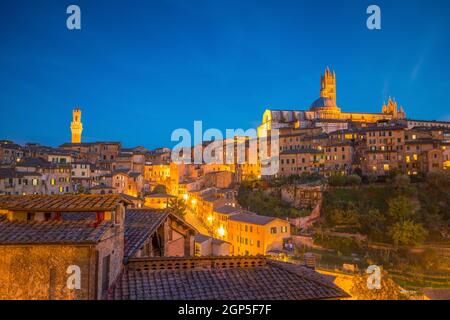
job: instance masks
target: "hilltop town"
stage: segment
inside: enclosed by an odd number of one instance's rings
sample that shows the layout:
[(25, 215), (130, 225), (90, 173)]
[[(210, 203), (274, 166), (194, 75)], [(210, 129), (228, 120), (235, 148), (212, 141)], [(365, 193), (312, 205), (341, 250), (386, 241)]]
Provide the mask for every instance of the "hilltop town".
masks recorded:
[[(321, 77), (319, 97), (305, 110), (266, 110), (257, 129), (258, 137), (270, 136), (272, 132), (278, 131), (277, 172), (264, 175), (262, 159), (240, 163), (180, 163), (172, 161), (172, 150), (168, 148), (148, 149), (144, 147), (125, 148), (120, 142), (105, 141), (83, 142), (82, 109), (73, 109), (70, 142), (54, 147), (31, 143), (20, 145), (8, 140), (0, 140), (0, 298), (7, 299), (309, 299), (342, 299), (356, 296), (354, 287), (361, 270), (371, 258), (375, 262), (385, 261), (385, 269), (397, 270), (405, 286), (416, 290), (420, 285), (409, 283), (406, 270), (398, 270), (404, 263), (382, 258), (383, 254), (416, 248), (419, 253), (436, 254), (431, 260), (448, 259), (449, 218), (450, 122), (411, 119), (404, 108), (391, 98), (381, 107), (380, 113), (343, 112), (337, 102), (336, 73), (327, 68)], [(78, 288), (66, 287), (67, 266), (78, 265), (82, 276)], [(232, 139), (233, 147), (243, 146), (247, 160), (251, 152), (252, 138), (243, 136)], [(448, 264), (442, 264), (441, 288), (448, 285)], [(421, 187), (436, 191), (427, 201), (420, 194)], [(418, 214), (394, 218), (388, 214), (405, 212)], [(219, 270), (226, 270), (227, 285), (223, 284)], [(213, 142), (205, 142), (192, 148), (203, 150)], [(369, 255), (369, 248), (381, 252), (378, 256)], [(193, 271), (202, 269), (201, 278), (195, 278)], [(246, 277), (253, 279), (250, 286), (241, 280)], [(186, 280), (183, 291), (176, 284)], [(417, 290), (416, 294), (427, 295), (424, 291)], [(404, 260), (409, 254), (397, 256)]]

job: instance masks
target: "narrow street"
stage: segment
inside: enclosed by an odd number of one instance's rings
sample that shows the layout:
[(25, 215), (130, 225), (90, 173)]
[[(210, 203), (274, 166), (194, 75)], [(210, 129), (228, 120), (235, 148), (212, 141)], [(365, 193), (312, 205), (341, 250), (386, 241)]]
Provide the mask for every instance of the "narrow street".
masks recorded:
[(189, 207), (188, 207), (186, 211), (185, 220), (195, 228), (202, 234), (204, 235), (211, 236), (211, 234), (207, 229), (203, 223), (196, 215), (193, 209)]

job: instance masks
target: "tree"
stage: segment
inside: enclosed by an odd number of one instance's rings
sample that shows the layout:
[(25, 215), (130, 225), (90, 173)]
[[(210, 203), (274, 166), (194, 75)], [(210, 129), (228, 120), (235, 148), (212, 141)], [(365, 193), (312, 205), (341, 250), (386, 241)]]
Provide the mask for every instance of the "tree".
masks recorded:
[(370, 174), (367, 176), (367, 180), (369, 184), (373, 184), (373, 183), (377, 182), (378, 178), (375, 174)]
[(360, 185), (362, 181), (361, 177), (355, 174), (354, 174), (346, 177), (346, 179), (345, 184), (349, 186), (355, 186)]
[(435, 212), (432, 213), (438, 213), (442, 215), (445, 221), (450, 219), (450, 173), (443, 171), (439, 172), (430, 172), (427, 176), (425, 184), (423, 186), (423, 190), (421, 199), (425, 206), (429, 208)]
[(369, 289), (367, 283), (368, 275), (355, 276), (353, 281), (353, 285), (349, 292), (353, 299), (360, 300), (401, 300), (407, 298), (401, 294), (401, 288), (390, 278), (386, 272), (382, 272), (381, 277), (381, 289)]
[(76, 188), (76, 194), (88, 194), (88, 190), (86, 190), (86, 189), (83, 185), (79, 184), (78, 184)]
[(403, 222), (398, 222), (389, 228), (389, 233), (392, 239), (395, 246), (402, 245), (418, 245), (423, 243), (427, 236), (428, 232), (421, 224), (417, 224), (411, 221), (401, 221)]
[(396, 174), (391, 181), (391, 184), (393, 188), (395, 193), (401, 195), (410, 195), (413, 193), (414, 189), (412, 185), (411, 184), (411, 180), (409, 176), (401, 174)]
[(162, 185), (157, 185), (153, 190), (151, 193), (152, 194), (164, 194), (168, 191), (166, 191), (166, 186)]
[(342, 209), (334, 209), (329, 216), (331, 223), (335, 226), (359, 227), (359, 215), (357, 211), (353, 209), (344, 210)]
[(168, 207), (169, 211), (174, 214), (182, 218), (184, 218), (186, 214), (187, 206), (185, 201), (181, 199), (175, 198), (170, 200), (169, 199)]
[(397, 222), (404, 222), (408, 220), (412, 220), (415, 216), (415, 212), (417, 208), (415, 206), (413, 202), (409, 199), (403, 196), (399, 196), (391, 199), (388, 202), (389, 209), (388, 210), (388, 214), (394, 223)]
[(330, 186), (343, 186), (345, 184), (345, 180), (344, 176), (338, 174), (334, 174), (328, 178), (328, 182)]
[(375, 208), (370, 208), (367, 213), (361, 216), (362, 231), (368, 235), (372, 240), (383, 241), (385, 240), (384, 234), (386, 218), (379, 210)]

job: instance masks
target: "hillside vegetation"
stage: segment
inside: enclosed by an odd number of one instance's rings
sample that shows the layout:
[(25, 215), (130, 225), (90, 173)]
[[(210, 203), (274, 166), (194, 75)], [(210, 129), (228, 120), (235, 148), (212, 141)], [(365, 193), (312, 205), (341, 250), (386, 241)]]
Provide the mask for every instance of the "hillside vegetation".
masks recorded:
[(437, 173), (431, 173), (420, 183), (411, 183), (408, 176), (398, 175), (389, 180), (386, 184), (380, 185), (372, 184), (356, 187), (342, 187), (330, 188), (324, 195), (321, 223), (323, 227), (343, 232), (367, 234), (369, 241), (389, 243), (395, 245), (418, 245), (427, 241), (432, 242), (440, 242), (449, 240), (450, 204), (450, 175), (447, 171)]

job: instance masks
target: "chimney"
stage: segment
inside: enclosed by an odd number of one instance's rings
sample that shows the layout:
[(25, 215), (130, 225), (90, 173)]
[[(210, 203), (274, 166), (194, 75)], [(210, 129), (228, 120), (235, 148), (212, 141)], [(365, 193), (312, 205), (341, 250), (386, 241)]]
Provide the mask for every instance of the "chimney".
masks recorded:
[(309, 269), (315, 270), (316, 266), (316, 258), (314, 254), (312, 253), (306, 253), (304, 256), (305, 266)]

